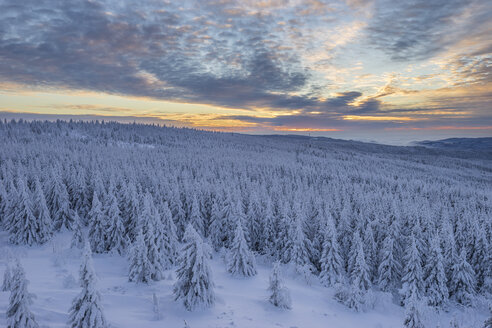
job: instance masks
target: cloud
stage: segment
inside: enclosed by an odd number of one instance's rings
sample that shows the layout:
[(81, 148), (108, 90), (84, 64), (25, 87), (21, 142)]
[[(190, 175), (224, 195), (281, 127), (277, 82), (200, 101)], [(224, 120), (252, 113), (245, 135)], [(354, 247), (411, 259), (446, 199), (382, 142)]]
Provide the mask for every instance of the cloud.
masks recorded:
[[(9, 0), (0, 2), (0, 86), (24, 85), (33, 90), (49, 89), (97, 91), (101, 93), (150, 98), (175, 102), (205, 104), (228, 109), (247, 109), (252, 115), (241, 116), (169, 117), (192, 125), (194, 118), (204, 126), (206, 120), (227, 120), (276, 127), (330, 129), (365, 126), (384, 127), (402, 123), (382, 120), (347, 122), (344, 117), (390, 117), (421, 115), (426, 111), (461, 112), (467, 107), (481, 118), (489, 107), (491, 75), (490, 40), (490, 2), (483, 0), (392, 1), (388, 0), (329, 2), (314, 0), (296, 1), (205, 1), (191, 0), (180, 2), (165, 1), (59, 0), (18, 1)], [(98, 107), (66, 105), (65, 110), (136, 115), (135, 110), (108, 106)], [(384, 78), (404, 69), (397, 64), (408, 61), (414, 64), (415, 75), (408, 77), (400, 84), (394, 79)], [(434, 90), (445, 83), (447, 87), (464, 90), (461, 94)], [(411, 80), (429, 82), (419, 89), (404, 84)], [(474, 98), (471, 89), (462, 89), (470, 85), (484, 89)], [(411, 98), (419, 100), (390, 104), (395, 98), (407, 100)], [(417, 63), (426, 58), (428, 67), (424, 70)]]
[(490, 1), (478, 0), (463, 1), (459, 0), (436, 0), (432, 1), (422, 0), (377, 0), (374, 6), (374, 14), (369, 26), (369, 37), (372, 45), (377, 47), (387, 53), (395, 60), (413, 60), (426, 59), (440, 52), (465, 39), (469, 39), (484, 32), (485, 27), (489, 26), (491, 5)]

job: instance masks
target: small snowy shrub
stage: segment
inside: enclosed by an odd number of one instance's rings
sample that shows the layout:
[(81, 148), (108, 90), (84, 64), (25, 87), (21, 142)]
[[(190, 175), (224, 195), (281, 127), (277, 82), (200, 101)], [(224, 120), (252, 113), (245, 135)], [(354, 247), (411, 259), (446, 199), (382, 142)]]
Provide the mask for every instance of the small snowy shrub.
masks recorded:
[(283, 286), (283, 280), (281, 275), (280, 266), (279, 262), (275, 262), (271, 273), (269, 282), (269, 286), (268, 291), (269, 289), (270, 293), (269, 301), (275, 306), (281, 308), (288, 309), (292, 309), (292, 304), (291, 300), (290, 293), (287, 288)]

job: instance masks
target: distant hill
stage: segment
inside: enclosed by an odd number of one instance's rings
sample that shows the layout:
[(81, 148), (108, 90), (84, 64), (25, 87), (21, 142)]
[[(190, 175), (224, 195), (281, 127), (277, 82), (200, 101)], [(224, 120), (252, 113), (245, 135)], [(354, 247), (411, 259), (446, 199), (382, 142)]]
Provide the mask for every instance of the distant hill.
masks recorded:
[(416, 145), (427, 147), (445, 149), (470, 150), (485, 151), (492, 152), (492, 137), (488, 137), (484, 138), (452, 138), (434, 141), (427, 141), (415, 142)]

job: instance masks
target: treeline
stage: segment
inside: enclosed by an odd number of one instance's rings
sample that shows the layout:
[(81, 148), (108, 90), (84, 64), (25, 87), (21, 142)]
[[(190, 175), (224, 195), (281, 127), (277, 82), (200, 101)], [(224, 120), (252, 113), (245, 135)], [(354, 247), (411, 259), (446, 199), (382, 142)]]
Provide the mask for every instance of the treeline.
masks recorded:
[(364, 306), (366, 291), (375, 290), (396, 293), (407, 308), (423, 302), (432, 307), (443, 308), (453, 303), (471, 306), (477, 295), (488, 295), (492, 290), (492, 169), (490, 159), (464, 159), (415, 148), (406, 151), (397, 147), (370, 146), (363, 152), (359, 143), (320, 141), (302, 138), (279, 138), (247, 136), (134, 124), (65, 122), (36, 122), (14, 121), (0, 123), (0, 220), (12, 243), (30, 245), (46, 243), (58, 230), (73, 230), (74, 246), (84, 243), (83, 231), (86, 226), (91, 250), (96, 253), (116, 252), (130, 257), (129, 280), (145, 282), (162, 279), (163, 271), (179, 265), (178, 251), (191, 227), (205, 246), (217, 251), (224, 247), (232, 254), (227, 266), (232, 273), (254, 275), (254, 256), (263, 256), (292, 266), (299, 274), (317, 276), (326, 287), (337, 287), (336, 298), (356, 310)]

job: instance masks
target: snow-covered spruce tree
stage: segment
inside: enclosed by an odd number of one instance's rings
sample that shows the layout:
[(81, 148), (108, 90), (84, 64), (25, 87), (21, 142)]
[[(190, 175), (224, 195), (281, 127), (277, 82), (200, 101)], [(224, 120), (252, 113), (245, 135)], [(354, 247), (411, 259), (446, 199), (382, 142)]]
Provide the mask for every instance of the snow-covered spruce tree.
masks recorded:
[(2, 291), (10, 291), (12, 287), (13, 278), (12, 273), (11, 267), (10, 263), (7, 263), (6, 268), (4, 272), (2, 285), (1, 288)]
[(281, 273), (280, 263), (281, 262), (277, 261), (273, 264), (273, 268), (269, 280), (269, 285), (268, 289), (270, 293), (269, 301), (275, 306), (281, 308), (287, 309), (291, 309), (292, 306), (290, 294), (287, 288), (283, 285), (283, 281)]
[(372, 226), (374, 224), (370, 221), (369, 221), (363, 231), (364, 231), (363, 238), (364, 251), (367, 267), (368, 265), (369, 271), (368, 270), (370, 282), (377, 281), (377, 268), (378, 270), (377, 261), (377, 249), (376, 244), (374, 238), (374, 234)]
[(136, 186), (132, 180), (126, 184), (126, 188), (124, 188), (124, 192), (122, 206), (122, 217), (124, 220), (124, 224), (126, 229), (126, 233), (129, 237), (132, 243), (135, 239), (138, 229), (137, 227), (140, 210), (140, 204)]
[(83, 220), (86, 218), (90, 206), (87, 202), (85, 191), (87, 186), (86, 185), (86, 181), (85, 170), (74, 168), (72, 168), (70, 173), (68, 176), (67, 189), (69, 196), (69, 200), (71, 205), (71, 209), (79, 214)]
[(209, 266), (210, 250), (209, 246), (202, 241), (200, 237), (191, 224), (189, 224), (186, 229), (183, 239), (185, 244), (181, 250), (180, 255), (178, 259), (177, 278), (173, 291), (175, 299), (181, 301), (187, 310), (192, 311), (199, 308), (204, 308), (211, 307), (215, 302), (214, 285), (211, 270)]
[(202, 236), (204, 236), (204, 220), (202, 215), (200, 211), (200, 208), (198, 199), (196, 193), (193, 193), (191, 206), (190, 210), (189, 221), (194, 227), (197, 232)]
[[(222, 232), (223, 246), (226, 248), (230, 248), (234, 237), (234, 231), (236, 226), (236, 222), (239, 220), (243, 223), (245, 220), (245, 216), (243, 208), (243, 204), (239, 196), (235, 196), (227, 195), (222, 212)], [(244, 231), (246, 240), (248, 240), (248, 235), (246, 231)], [(229, 192), (234, 193), (234, 190)]]
[(363, 245), (360, 235), (358, 231), (354, 232), (354, 237), (351, 250), (351, 254), (354, 258), (350, 260), (353, 263), (351, 272), (350, 273), (350, 278), (351, 282), (356, 288), (360, 290), (364, 293), (369, 289), (371, 285), (369, 272), (369, 268), (366, 261)]
[(464, 247), (461, 251), (456, 263), (453, 265), (452, 272), (452, 276), (451, 283), (452, 287), (450, 291), (450, 294), (453, 299), (460, 304), (467, 306), (471, 305), (471, 303), (475, 294), (475, 275), (474, 271), (472, 267), (467, 261), (466, 249), (465, 251)]
[(17, 189), (15, 185), (12, 176), (6, 181), (6, 189), (7, 197), (4, 202), (4, 207), (3, 211), (4, 215), (2, 219), (2, 224), (5, 230), (9, 231), (15, 221), (15, 217), (17, 210), (17, 203), (19, 197)]
[(129, 271), (129, 281), (133, 282), (142, 283), (147, 283), (152, 280), (152, 276), (153, 266), (149, 261), (147, 255), (147, 251), (142, 231), (140, 229), (136, 236), (136, 238), (131, 247), (130, 257), (129, 262), (130, 262)]
[(439, 235), (436, 233), (430, 244), (430, 251), (425, 268), (426, 276), (424, 282), (428, 305), (436, 307), (441, 307), (447, 300), (449, 296), (449, 292), (446, 283), (447, 282), (444, 267), (444, 262), (441, 249)]
[(118, 205), (117, 198), (116, 198), (113, 193), (107, 195), (107, 202), (106, 216), (107, 220), (106, 237), (106, 251), (115, 251), (120, 254), (124, 254), (127, 248), (129, 243), (129, 239), (126, 233), (126, 230), (123, 223)]
[(332, 216), (328, 213), (327, 221), (324, 229), (322, 251), (320, 262), (321, 267), (320, 280), (323, 285), (330, 287), (342, 282), (343, 278), (343, 261), (340, 254), (337, 232)]
[(163, 230), (163, 234), (161, 250), (167, 262), (164, 269), (169, 269), (175, 262), (177, 253), (178, 241), (176, 229), (170, 209), (167, 202), (164, 202), (161, 209), (161, 218)]
[(209, 228), (209, 240), (214, 250), (217, 251), (223, 246), (223, 223), (222, 210), (221, 212), (219, 202), (221, 201), (216, 198), (213, 201), (211, 209), (211, 222)]
[(378, 284), (382, 291), (390, 291), (396, 287), (398, 279), (400, 275), (401, 267), (399, 262), (395, 256), (395, 241), (392, 234), (388, 234), (383, 241), (382, 258), (381, 262), (378, 269)]
[(284, 258), (294, 265), (296, 271), (301, 272), (307, 267), (305, 266), (310, 266), (309, 257), (309, 242), (304, 233), (303, 226), (303, 218), (301, 212), (300, 206), (294, 206), (293, 220), (290, 224), (288, 233), (289, 237), (288, 237), (286, 245)]
[(102, 209), (102, 205), (96, 192), (94, 192), (92, 201), (92, 205), (91, 209), (89, 213), (89, 239), (91, 247), (93, 252), (98, 253), (102, 253), (106, 251), (106, 236), (107, 220), (105, 215)]
[(453, 228), (448, 219), (442, 223), (442, 228), (441, 226), (440, 231), (442, 246), (444, 263), (446, 275), (448, 283), (448, 289), (452, 288), (451, 287), (452, 276), (453, 266), (457, 259), (457, 253), (456, 244), (454, 236)]
[(420, 309), (421, 305), (420, 301), (416, 298), (416, 295), (412, 294), (412, 295), (408, 301), (406, 307), (404, 322), (404, 327), (407, 328), (425, 328), (424, 324), (422, 322), (422, 316), (421, 311)]
[[(470, 263), (472, 266), (476, 275), (476, 283), (477, 291), (484, 291), (486, 288), (485, 284), (487, 277), (487, 272), (488, 268), (492, 267), (492, 254), (489, 254), (489, 243), (486, 237), (485, 229), (481, 229), (478, 227), (476, 227), (477, 232), (477, 237), (474, 239), (474, 243), (472, 247), (473, 252)], [(492, 280), (492, 277), (488, 278)]]
[(33, 213), (37, 220), (39, 229), (38, 234), (39, 238), (38, 243), (44, 243), (50, 240), (52, 235), (53, 225), (52, 221), (41, 184), (38, 179), (35, 179), (34, 201), (33, 208)]
[(146, 247), (147, 257), (153, 268), (151, 274), (153, 280), (157, 281), (162, 279), (164, 270), (168, 267), (168, 263), (170, 262), (162, 248), (164, 244), (164, 229), (158, 213), (154, 205), (153, 199), (150, 193), (146, 193), (143, 200), (142, 211), (139, 221), (139, 224), (142, 230)]
[(254, 256), (250, 250), (246, 241), (244, 234), (242, 225), (240, 221), (238, 221), (233, 242), (230, 250), (228, 255), (227, 264), (227, 269), (231, 274), (236, 275), (249, 277), (257, 274), (256, 268), (256, 264)]
[(18, 182), (18, 196), (16, 208), (15, 218), (11, 223), (9, 230), (9, 239), (11, 243), (18, 244), (32, 245), (38, 243), (42, 240), (42, 236), (39, 235), (39, 223), (32, 211), (33, 210), (33, 206), (29, 192), (23, 178), (20, 178)]
[(71, 242), (71, 248), (78, 248), (80, 249), (84, 247), (85, 243), (85, 239), (82, 230), (82, 226), (81, 219), (77, 213), (78, 212), (74, 211), (74, 215), (73, 232)]
[(85, 244), (82, 263), (80, 269), (80, 284), (82, 288), (81, 293), (74, 298), (72, 305), (69, 311), (69, 321), (68, 323), (71, 328), (108, 328), (101, 304), (101, 297), (99, 292), (96, 287), (97, 279), (93, 266), (91, 250), (89, 243)]
[(13, 271), (13, 273), (9, 303), (6, 314), (7, 314), (7, 328), (35, 328), (39, 327), (32, 312), (31, 311), (30, 306), (32, 302), (33, 295), (28, 292), (27, 288), (28, 280), (26, 279), (24, 270), (19, 261)]
[(274, 214), (272, 201), (270, 197), (266, 197), (265, 203), (264, 214), (264, 221), (265, 221), (263, 225), (265, 230), (264, 233), (265, 237), (264, 246), (264, 253), (274, 258), (278, 258), (277, 246), (278, 226), (277, 218)]
[(53, 228), (57, 231), (63, 228), (70, 230), (72, 229), (73, 219), (70, 209), (70, 204), (68, 192), (66, 187), (61, 178), (58, 174), (54, 172), (51, 177), (48, 195), (48, 203), (52, 220), (53, 220)]
[(8, 197), (7, 192), (2, 179), (0, 179), (0, 227), (3, 226), (3, 221), (7, 214), (8, 202)]
[(335, 287), (336, 289), (335, 298), (349, 308), (359, 312), (362, 308), (365, 303), (365, 291), (361, 290), (360, 286), (355, 283), (357, 282), (353, 282), (348, 286), (344, 286), (338, 283)]
[(420, 300), (422, 295), (423, 289), (423, 276), (421, 264), (421, 258), (420, 253), (417, 246), (416, 238), (412, 235), (409, 242), (404, 259), (404, 261), (406, 264), (403, 271), (402, 283), (402, 287), (400, 290), (400, 294), (402, 297), (402, 302), (406, 305), (410, 298), (413, 296), (418, 300)]
[(249, 242), (250, 247), (252, 251), (259, 252), (264, 248), (265, 239), (263, 235), (263, 218), (264, 218), (261, 207), (260, 202), (258, 198), (257, 190), (252, 186), (250, 186), (250, 195), (247, 209), (246, 218), (246, 224), (245, 228), (248, 230)]

